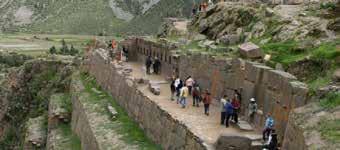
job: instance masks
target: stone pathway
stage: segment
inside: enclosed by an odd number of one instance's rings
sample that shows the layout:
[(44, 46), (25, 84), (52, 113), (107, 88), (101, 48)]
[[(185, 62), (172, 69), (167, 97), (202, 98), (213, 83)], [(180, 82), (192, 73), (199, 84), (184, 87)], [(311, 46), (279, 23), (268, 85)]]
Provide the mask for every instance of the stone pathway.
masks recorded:
[[(155, 95), (148, 90), (148, 85), (144, 84), (139, 84), (138, 89), (140, 90), (147, 96), (152, 100), (156, 102), (160, 107), (168, 112), (176, 119), (180, 121), (190, 128), (191, 131), (202, 139), (210, 146), (211, 146), (217, 141), (220, 134), (233, 134), (231, 135), (240, 134), (250, 138), (254, 140), (254, 142), (261, 139), (261, 135), (253, 131), (241, 130), (234, 125), (228, 128), (224, 126), (220, 125), (220, 106), (215, 105), (211, 106), (209, 116), (204, 115), (203, 105), (201, 103), (200, 107), (192, 107), (192, 98), (188, 99), (187, 106), (185, 109), (181, 108), (179, 104), (176, 104), (176, 101), (170, 101), (170, 87), (169, 82), (165, 84), (160, 84), (161, 90), (159, 97)], [(142, 65), (134, 62), (129, 62), (125, 64), (132, 68), (132, 76), (136, 78), (140, 78), (144, 76), (144, 72), (142, 72)], [(165, 80), (162, 76), (156, 75), (149, 75), (145, 77), (152, 81), (163, 81)]]

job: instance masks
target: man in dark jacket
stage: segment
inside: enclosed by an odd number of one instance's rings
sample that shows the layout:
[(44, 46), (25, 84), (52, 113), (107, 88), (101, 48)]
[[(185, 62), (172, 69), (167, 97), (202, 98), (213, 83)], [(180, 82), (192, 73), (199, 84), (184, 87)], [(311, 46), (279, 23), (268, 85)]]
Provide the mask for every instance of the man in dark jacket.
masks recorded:
[(233, 114), (234, 109), (230, 101), (230, 99), (228, 99), (226, 105), (225, 103), (226, 118), (226, 126), (228, 129), (229, 125), (229, 121), (232, 116), (234, 113)]
[(173, 77), (170, 85), (171, 95), (171, 100), (173, 101), (175, 96), (176, 90), (175, 82), (175, 78)]
[(145, 63), (146, 67), (146, 73), (149, 74), (150, 74), (150, 68), (152, 64), (152, 61), (151, 56), (148, 56)]
[(154, 72), (155, 74), (159, 74), (159, 72), (161, 64), (160, 59), (159, 61), (158, 57), (155, 57), (154, 63), (153, 66)]

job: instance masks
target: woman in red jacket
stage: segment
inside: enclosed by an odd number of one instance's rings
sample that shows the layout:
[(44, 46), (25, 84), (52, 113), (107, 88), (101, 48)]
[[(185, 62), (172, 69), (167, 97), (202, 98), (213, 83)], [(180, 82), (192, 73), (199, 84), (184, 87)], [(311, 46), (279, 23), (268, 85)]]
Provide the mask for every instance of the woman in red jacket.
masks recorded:
[(204, 106), (204, 111), (205, 115), (207, 115), (208, 117), (209, 113), (209, 107), (212, 101), (211, 94), (208, 90), (206, 90), (204, 96), (203, 100)]
[(233, 107), (234, 112), (233, 110), (233, 116), (232, 117), (235, 123), (238, 123), (238, 115), (240, 108), (240, 101), (235, 97), (232, 101), (232, 103), (231, 103)]

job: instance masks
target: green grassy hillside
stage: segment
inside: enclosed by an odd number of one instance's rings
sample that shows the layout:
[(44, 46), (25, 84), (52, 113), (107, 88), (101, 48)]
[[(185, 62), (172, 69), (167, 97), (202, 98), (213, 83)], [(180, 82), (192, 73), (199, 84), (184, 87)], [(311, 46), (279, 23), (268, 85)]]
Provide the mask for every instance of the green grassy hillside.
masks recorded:
[[(188, 16), (190, 13), (191, 1), (183, 0), (161, 0), (147, 11), (143, 15), (142, 10), (143, 4), (149, 1), (124, 0), (126, 1), (115, 0), (119, 8), (135, 16), (135, 18), (128, 22), (117, 18), (110, 7), (111, 0), (28, 0), (24, 1), (18, 0), (4, 0), (0, 2), (0, 33), (1, 31), (8, 33), (16, 32), (35, 33), (62, 34), (89, 34), (93, 35), (104, 34), (110, 35), (128, 32), (133, 33), (156, 33), (159, 26), (163, 20), (163, 17), (174, 16)], [(28, 14), (32, 13), (32, 15), (27, 17), (30, 23), (23, 24), (19, 24), (22, 19), (18, 20), (15, 16)], [(19, 12), (23, 7), (27, 12)]]

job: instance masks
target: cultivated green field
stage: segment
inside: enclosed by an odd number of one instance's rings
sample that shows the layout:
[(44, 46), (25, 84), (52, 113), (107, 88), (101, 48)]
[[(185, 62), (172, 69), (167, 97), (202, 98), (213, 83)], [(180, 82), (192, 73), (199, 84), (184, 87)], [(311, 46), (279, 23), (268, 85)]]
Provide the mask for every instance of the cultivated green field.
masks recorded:
[(64, 39), (69, 47), (72, 45), (77, 49), (81, 51), (85, 48), (86, 48), (88, 43), (92, 40), (95, 39), (99, 39), (103, 41), (108, 41), (112, 39), (119, 39), (119, 38), (112, 36), (101, 36), (101, 37), (89, 35), (56, 35), (38, 34), (32, 35), (34, 34), (23, 34), (19, 33), (21, 34), (6, 34), (0, 35), (0, 51), (17, 52), (15, 53), (25, 54), (33, 56), (43, 56), (47, 55), (48, 50), (53, 46), (54, 46), (58, 49), (62, 48), (61, 47), (61, 41)]

